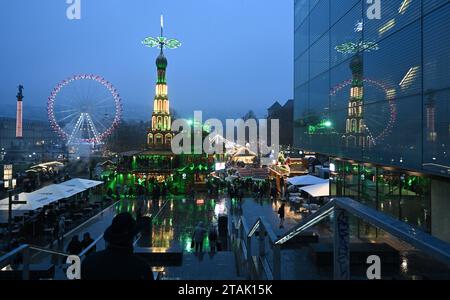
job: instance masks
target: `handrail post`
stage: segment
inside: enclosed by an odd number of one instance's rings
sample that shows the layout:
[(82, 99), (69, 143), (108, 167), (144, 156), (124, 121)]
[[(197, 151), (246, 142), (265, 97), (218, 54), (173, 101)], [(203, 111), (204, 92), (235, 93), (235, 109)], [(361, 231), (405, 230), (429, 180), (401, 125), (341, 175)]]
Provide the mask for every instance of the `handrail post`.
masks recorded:
[(259, 243), (258, 260), (257, 258), (258, 263), (258, 266), (260, 266), (262, 259), (265, 255), (266, 254), (265, 243), (265, 229), (263, 224), (260, 224), (259, 229), (259, 234), (258, 239)]
[(281, 280), (281, 246), (278, 244), (273, 244), (273, 274), (274, 280)]
[(261, 257), (265, 256), (265, 230), (262, 225), (259, 229), (259, 234), (258, 238), (259, 242), (259, 256)]
[(350, 261), (349, 238), (349, 217), (348, 212), (342, 209), (335, 207), (334, 214), (334, 228), (333, 232), (334, 238), (334, 280), (350, 280)]
[(247, 235), (249, 233), (244, 232), (246, 244), (247, 258), (246, 264), (247, 262), (247, 269), (250, 276), (251, 276), (252, 270), (252, 265), (253, 261), (252, 254), (252, 237)]
[(27, 247), (22, 251), (23, 257), (23, 268), (22, 272), (23, 280), (30, 280), (30, 260), (31, 258), (30, 253), (30, 249), (31, 248)]

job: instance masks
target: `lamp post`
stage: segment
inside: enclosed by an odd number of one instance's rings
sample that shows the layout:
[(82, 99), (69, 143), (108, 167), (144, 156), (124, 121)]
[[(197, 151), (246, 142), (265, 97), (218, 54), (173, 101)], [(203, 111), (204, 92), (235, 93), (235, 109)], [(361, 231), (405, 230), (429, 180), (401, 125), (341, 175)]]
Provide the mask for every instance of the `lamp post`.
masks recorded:
[(13, 170), (13, 166), (11, 165), (4, 165), (4, 181), (5, 187), (8, 191), (8, 228), (10, 238), (12, 235), (12, 206), (15, 204), (25, 204), (28, 202), (24, 201), (13, 200), (13, 196), (16, 186), (16, 180), (12, 178), (14, 177), (12, 176)]

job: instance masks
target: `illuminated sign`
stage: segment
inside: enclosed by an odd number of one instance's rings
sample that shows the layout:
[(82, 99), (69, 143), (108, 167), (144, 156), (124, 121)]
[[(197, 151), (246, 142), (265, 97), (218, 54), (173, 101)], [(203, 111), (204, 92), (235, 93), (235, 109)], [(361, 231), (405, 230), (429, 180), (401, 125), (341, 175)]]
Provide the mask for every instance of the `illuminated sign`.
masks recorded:
[(336, 171), (336, 167), (334, 163), (330, 163), (329, 168), (331, 172), (335, 172)]
[(216, 171), (223, 170), (226, 168), (225, 163), (216, 163), (215, 165), (215, 169)]
[(5, 181), (8, 180), (12, 180), (13, 165), (4, 165), (4, 172), (3, 177)]

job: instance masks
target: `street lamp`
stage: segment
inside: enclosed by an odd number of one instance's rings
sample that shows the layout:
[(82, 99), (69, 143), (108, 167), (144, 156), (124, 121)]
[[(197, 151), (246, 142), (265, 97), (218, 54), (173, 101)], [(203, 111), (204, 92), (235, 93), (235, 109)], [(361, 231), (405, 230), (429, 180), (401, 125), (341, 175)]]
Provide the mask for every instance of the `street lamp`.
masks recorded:
[(7, 189), (8, 193), (8, 228), (10, 238), (12, 235), (12, 206), (15, 204), (25, 204), (28, 202), (24, 201), (18, 201), (18, 195), (15, 196), (16, 199), (13, 200), (13, 194), (15, 190), (16, 186), (16, 179), (13, 179), (13, 165), (4, 165), (4, 174), (3, 174), (5, 189)]

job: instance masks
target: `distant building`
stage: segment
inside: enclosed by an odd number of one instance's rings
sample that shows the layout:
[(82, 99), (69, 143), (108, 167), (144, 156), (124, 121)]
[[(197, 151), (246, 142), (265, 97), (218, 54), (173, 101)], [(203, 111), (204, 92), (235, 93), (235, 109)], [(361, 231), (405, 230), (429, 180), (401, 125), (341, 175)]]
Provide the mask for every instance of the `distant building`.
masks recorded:
[(59, 146), (60, 140), (51, 129), (48, 123), (44, 121), (23, 120), (23, 133), (20, 139), (16, 138), (16, 118), (0, 118), (0, 148), (4, 154), (3, 159), (10, 162), (27, 161), (33, 162), (35, 161), (56, 159), (58, 155), (63, 154), (64, 150), (60, 144)]
[(269, 131), (268, 129), (269, 138), (269, 142), (271, 142), (270, 138), (271, 120), (279, 119), (279, 125), (280, 129), (279, 134), (279, 142), (281, 146), (289, 146), (293, 144), (293, 128), (294, 106), (294, 100), (289, 100), (282, 106), (277, 100), (268, 110), (268, 123)]

